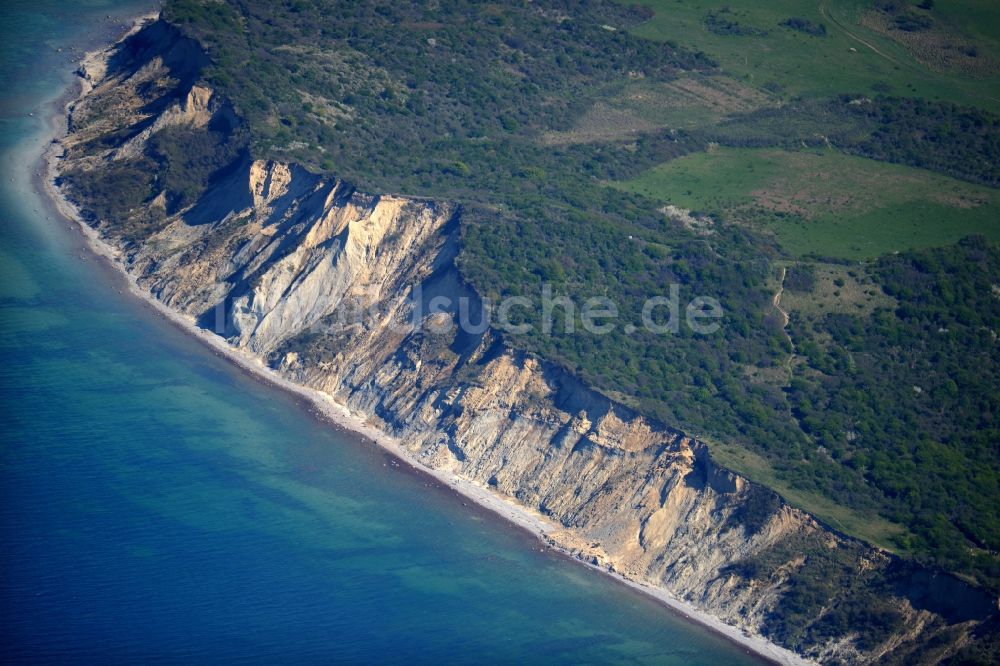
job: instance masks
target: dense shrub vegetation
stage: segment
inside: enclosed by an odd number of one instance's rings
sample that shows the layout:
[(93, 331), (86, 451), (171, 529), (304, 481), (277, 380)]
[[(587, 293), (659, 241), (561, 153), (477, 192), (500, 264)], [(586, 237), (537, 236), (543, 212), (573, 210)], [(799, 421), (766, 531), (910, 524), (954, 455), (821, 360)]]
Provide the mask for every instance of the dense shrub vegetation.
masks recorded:
[(808, 19), (800, 17), (791, 17), (779, 23), (780, 25), (807, 34), (818, 37), (825, 36), (827, 32), (825, 24), (818, 24), (814, 23)]
[[(1000, 308), (996, 280), (1000, 273), (1000, 247), (972, 236), (953, 247), (886, 257), (871, 269), (885, 292), (900, 302), (895, 311), (880, 310), (867, 317), (841, 313), (797, 319), (792, 324), (793, 337), (809, 364), (792, 381), (788, 394), (801, 427), (824, 453), (879, 492), (883, 510), (899, 523), (909, 525), (913, 534), (901, 544), (954, 570), (975, 570), (994, 585), (1000, 584), (1000, 570), (994, 553), (1000, 549), (1000, 505), (995, 501), (1000, 478), (996, 460), (1000, 431), (996, 416), (1000, 411), (1000, 367), (996, 351)], [(816, 484), (831, 485), (831, 481), (816, 479)]]
[(852, 104), (846, 101), (846, 108), (852, 119), (860, 118), (864, 127), (871, 128), (868, 136), (855, 138), (844, 137), (840, 144), (846, 151), (877, 159), (930, 169), (959, 178), (996, 187), (1000, 186), (1000, 117), (985, 111), (944, 102), (932, 102), (911, 98), (879, 98), (869, 103)]
[(149, 148), (149, 154), (157, 163), (158, 179), (156, 185), (166, 196), (166, 213), (172, 213), (193, 204), (214, 173), (234, 160), (245, 147), (245, 136), (233, 136), (229, 130), (194, 130), (187, 128), (168, 128), (157, 133), (152, 137)]
[[(792, 539), (783, 540), (753, 557), (742, 560), (731, 567), (729, 571), (749, 580), (766, 578), (786, 562), (800, 560), (801, 566), (792, 578), (782, 599), (781, 611), (770, 619), (772, 636), (786, 644), (819, 643), (848, 633), (853, 628), (864, 627), (860, 645), (864, 649), (871, 649), (900, 629), (903, 618), (884, 593), (889, 582), (857, 568), (858, 554), (855, 547), (828, 549), (819, 535), (801, 535)], [(808, 622), (816, 616), (817, 609), (827, 609), (816, 622)]]
[[(478, 178), (513, 157), (543, 129), (566, 128), (593, 100), (628, 78), (668, 80), (679, 70), (703, 69), (711, 64), (701, 56), (630, 36), (625, 29), (647, 16), (641, 11), (601, 1), (492, 4), (461, 0), (431, 3), (313, 0), (220, 3), (179, 0), (166, 6), (165, 16), (210, 46), (215, 64), (208, 77), (228, 92), (252, 125), (254, 149), (337, 171), (364, 187), (430, 193), (453, 189), (481, 189)], [(466, 188), (457, 178), (467, 178)]]
[[(424, 3), (317, 0), (169, 0), (164, 16), (207, 46), (213, 62), (205, 75), (247, 121), (247, 134), (160, 132), (142, 159), (74, 176), (77, 191), (98, 218), (126, 211), (166, 191), (168, 210), (182, 210), (240, 150), (335, 172), (365, 189), (453, 199), (463, 203), (461, 270), (486, 298), (526, 295), (537, 303), (544, 283), (578, 305), (594, 295), (612, 299), (621, 315), (611, 334), (542, 334), (540, 306), (519, 311), (536, 332), (509, 336), (508, 342), (560, 363), (608, 395), (700, 436), (733, 443), (757, 454), (787, 485), (826, 496), (855, 511), (887, 517), (907, 528), (895, 546), (999, 590), (998, 391), (995, 338), (1000, 328), (998, 247), (974, 238), (955, 247), (888, 257), (871, 267), (861, 266), (899, 306), (870, 313), (831, 311), (793, 317), (787, 332), (772, 300), (779, 279), (774, 260), (787, 258), (774, 241), (716, 215), (705, 230), (691, 229), (661, 213), (656, 202), (604, 186), (714, 142), (737, 146), (831, 145), (854, 154), (926, 168), (996, 187), (1000, 184), (999, 119), (981, 110), (913, 99), (848, 97), (800, 101), (733, 116), (719, 124), (683, 132), (654, 129), (616, 140), (549, 145), (545, 133), (569, 130), (595, 102), (618, 95), (629, 82), (666, 83), (685, 71), (713, 69), (707, 57), (629, 35), (626, 29), (649, 15), (613, 2), (554, 0), (498, 4), (453, 0)], [(645, 298), (668, 295), (671, 283), (679, 286), (681, 309), (695, 296), (715, 296), (725, 311), (724, 327), (712, 335), (695, 335), (683, 325), (676, 334), (657, 335), (638, 327)], [(791, 589), (784, 632), (798, 631), (794, 613), (822, 606), (849, 579), (831, 553)], [(890, 609), (862, 600), (814, 631), (862, 621), (892, 630), (897, 619)], [(805, 295), (817, 285), (813, 267), (801, 262), (787, 270), (785, 289)], [(734, 12), (714, 12), (705, 22), (710, 31), (756, 35)], [(752, 527), (766, 517), (770, 499), (763, 495), (747, 517)], [(790, 18), (785, 26), (818, 35), (822, 26)], [(767, 563), (746, 563), (748, 578)]]
[(721, 8), (723, 9), (712, 11), (706, 14), (704, 21), (705, 26), (709, 31), (718, 35), (739, 36), (760, 36), (766, 34), (766, 30), (745, 25), (734, 19), (732, 10), (728, 8)]
[(737, 117), (704, 131), (704, 137), (726, 145), (748, 147), (819, 145), (829, 143), (846, 152), (880, 160), (924, 168), (972, 182), (998, 187), (1000, 183), (1000, 116), (975, 108), (917, 98), (881, 97), (870, 99), (860, 95), (844, 95), (832, 100), (806, 100), (775, 108), (766, 108)]

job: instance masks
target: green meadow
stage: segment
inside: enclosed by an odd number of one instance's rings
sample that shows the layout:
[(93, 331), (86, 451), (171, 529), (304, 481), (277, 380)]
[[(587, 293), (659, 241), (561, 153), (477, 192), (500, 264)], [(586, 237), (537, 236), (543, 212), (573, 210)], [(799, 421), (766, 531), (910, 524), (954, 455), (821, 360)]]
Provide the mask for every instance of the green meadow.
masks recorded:
[[(1000, 80), (997, 64), (1000, 48), (1000, 4), (987, 0), (938, 0), (930, 11), (911, 6), (908, 11), (931, 19), (933, 27), (919, 34), (879, 30), (870, 0), (820, 0), (811, 4), (793, 0), (642, 0), (638, 3), (654, 11), (654, 16), (634, 29), (634, 34), (702, 51), (718, 61), (722, 68), (745, 83), (791, 96), (830, 96), (845, 92), (915, 96), (978, 106), (996, 112), (1000, 107), (1000, 95), (983, 95), (983, 89), (997, 90)], [(976, 44), (976, 58), (955, 59), (939, 66), (934, 60), (942, 49), (962, 48), (970, 44)], [(780, 25), (793, 16), (825, 28), (824, 34), (816, 35)]]
[(1000, 241), (1000, 223), (997, 213), (1000, 194), (995, 189), (971, 184), (924, 170), (879, 162), (826, 149), (795, 152), (769, 149), (717, 148), (662, 164), (616, 186), (694, 211), (713, 213), (770, 231), (789, 254), (799, 256), (811, 255), (849, 259), (870, 259), (886, 253), (948, 244), (970, 234), (982, 234)]

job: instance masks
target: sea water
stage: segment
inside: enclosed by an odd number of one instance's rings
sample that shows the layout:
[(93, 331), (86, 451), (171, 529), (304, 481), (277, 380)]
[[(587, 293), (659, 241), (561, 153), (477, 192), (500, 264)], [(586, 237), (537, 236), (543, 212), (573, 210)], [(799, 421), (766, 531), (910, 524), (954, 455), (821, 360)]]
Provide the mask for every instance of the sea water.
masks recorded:
[(251, 662), (256, 663), (593, 663), (726, 664), (752, 661), (741, 649), (680, 618), (630, 589), (542, 548), (540, 542), (407, 469), (366, 443), (317, 419), (301, 401), (249, 377), (128, 295), (120, 278), (87, 253), (77, 232), (55, 216), (33, 191), (31, 155), (39, 152), (50, 102), (67, 86), (80, 45), (93, 46), (122, 28), (111, 20), (137, 14), (144, 6), (125, 2), (3, 1), (0, 58), (0, 436), (0, 659), (7, 663)]

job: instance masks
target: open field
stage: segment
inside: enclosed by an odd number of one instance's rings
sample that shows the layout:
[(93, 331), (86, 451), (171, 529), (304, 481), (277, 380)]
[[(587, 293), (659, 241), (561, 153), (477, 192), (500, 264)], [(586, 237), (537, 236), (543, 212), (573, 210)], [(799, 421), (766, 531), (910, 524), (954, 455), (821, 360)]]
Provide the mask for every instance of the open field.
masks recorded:
[(829, 150), (791, 152), (769, 149), (716, 148), (707, 152), (694, 154), (660, 165), (618, 187), (689, 209), (722, 215), (770, 230), (788, 253), (794, 256), (814, 255), (854, 259), (870, 259), (885, 253), (948, 244), (975, 232), (1000, 240), (1000, 194), (995, 189), (973, 185), (924, 170), (878, 162)]
[(783, 292), (780, 305), (791, 314), (822, 316), (827, 313), (838, 312), (862, 316), (870, 315), (877, 307), (894, 308), (898, 303), (882, 291), (879, 285), (875, 284), (869, 275), (857, 267), (817, 262), (812, 265), (814, 280), (811, 290), (799, 291), (787, 288)]
[[(861, 25), (905, 47), (917, 61), (934, 71), (985, 78), (995, 76), (1000, 70), (1000, 64), (993, 55), (980, 48), (978, 43), (942, 21), (936, 21), (923, 30), (916, 31), (904, 30), (899, 27), (894, 16), (886, 12), (872, 10), (862, 14), (860, 21)], [(916, 16), (930, 17), (930, 11), (925, 10)]]
[(576, 121), (572, 129), (560, 132), (545, 132), (542, 137), (543, 144), (552, 145), (618, 141), (643, 133), (662, 129), (681, 130), (698, 130), (748, 112), (779, 103), (779, 99), (770, 93), (745, 84), (728, 75), (689, 73), (671, 81), (629, 81), (604, 100), (597, 102)]
[[(633, 29), (637, 35), (700, 50), (717, 60), (724, 70), (751, 85), (792, 95), (827, 96), (845, 92), (868, 93), (876, 92), (958, 102), (995, 111), (1000, 110), (1000, 77), (997, 73), (941, 71), (923, 65), (910, 47), (893, 38), (862, 26), (862, 18), (871, 11), (872, 3), (861, 0), (817, 0), (808, 4), (793, 0), (775, 0), (765, 3), (748, 0), (640, 0), (640, 4), (655, 11), (653, 18)], [(976, 45), (980, 59), (997, 61), (1000, 50), (996, 35), (1000, 34), (1000, 4), (983, 0), (968, 2), (940, 0), (929, 14), (935, 19), (935, 34), (953, 37), (955, 44)], [(824, 26), (824, 34), (816, 35), (780, 25), (791, 17), (804, 19), (814, 26)]]

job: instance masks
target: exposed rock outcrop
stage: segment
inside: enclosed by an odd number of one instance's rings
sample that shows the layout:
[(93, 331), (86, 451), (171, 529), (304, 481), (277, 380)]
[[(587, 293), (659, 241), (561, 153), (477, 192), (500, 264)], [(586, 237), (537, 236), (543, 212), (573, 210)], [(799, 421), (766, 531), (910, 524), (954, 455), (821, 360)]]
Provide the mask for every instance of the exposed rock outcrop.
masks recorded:
[[(554, 518), (566, 529), (551, 536), (580, 556), (665, 589), (732, 624), (766, 635), (822, 661), (937, 660), (956, 652), (996, 609), (991, 599), (951, 578), (910, 567), (889, 555), (832, 532), (770, 492), (713, 463), (707, 446), (594, 392), (565, 370), (506, 346), (497, 332), (461, 330), (456, 320), (481, 321), (482, 303), (456, 270), (461, 208), (450, 203), (360, 193), (347, 183), (288, 164), (256, 160), (245, 153), (218, 172), (196, 202), (169, 216), (153, 196), (146, 207), (92, 223), (118, 249), (138, 282), (165, 303), (256, 354), (293, 381), (324, 391), (400, 439), (414, 458), (434, 468), (451, 470)], [(197, 74), (208, 59), (175, 29), (158, 21), (113, 51), (106, 65), (88, 70), (95, 89), (74, 108), (63, 171), (97, 169), (142, 155), (151, 136), (168, 126), (205, 127), (220, 118), (233, 125), (239, 118)], [(845, 570), (837, 580), (855, 581), (828, 606), (797, 616), (782, 609), (808, 560), (823, 556)], [(884, 630), (861, 625), (863, 613), (847, 610), (848, 628), (829, 628), (832, 610), (849, 608), (856, 590), (868, 584), (884, 586), (884, 598), (900, 620)], [(943, 603), (958, 590), (969, 598), (959, 609)]]

